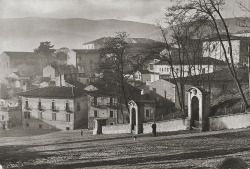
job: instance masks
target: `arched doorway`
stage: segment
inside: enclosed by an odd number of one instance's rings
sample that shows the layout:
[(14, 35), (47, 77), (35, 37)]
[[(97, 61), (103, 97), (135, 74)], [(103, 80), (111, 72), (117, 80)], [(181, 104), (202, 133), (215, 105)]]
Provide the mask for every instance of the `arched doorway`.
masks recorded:
[(132, 126), (132, 130), (134, 130), (136, 125), (137, 125), (136, 122), (136, 112), (135, 108), (132, 108), (132, 115), (131, 113), (132, 117), (132, 122), (131, 120)]
[(191, 127), (194, 128), (199, 128), (199, 101), (197, 97), (195, 95), (192, 99), (191, 104), (191, 120), (190, 124), (191, 122)]
[(208, 123), (207, 123), (210, 112), (210, 92), (207, 91), (203, 89), (195, 87), (192, 87), (187, 91), (188, 95), (188, 112), (189, 128), (191, 129), (193, 128), (201, 130), (199, 131), (204, 131), (208, 130)]
[(140, 116), (138, 107), (136, 103), (132, 100), (128, 102), (129, 109), (130, 121), (130, 129), (131, 133), (138, 134), (142, 132), (142, 121), (140, 119), (141, 116)]

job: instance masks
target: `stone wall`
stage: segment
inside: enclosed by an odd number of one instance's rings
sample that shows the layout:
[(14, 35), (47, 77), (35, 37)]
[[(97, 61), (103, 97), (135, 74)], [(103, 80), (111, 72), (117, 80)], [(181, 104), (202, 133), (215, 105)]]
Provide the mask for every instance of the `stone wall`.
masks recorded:
[(213, 117), (209, 117), (209, 130), (212, 131), (227, 129), (232, 129), (245, 128), (250, 126), (250, 112), (246, 113), (242, 113), (229, 115), (217, 116)]
[(120, 134), (127, 133), (131, 133), (130, 128), (130, 124), (117, 124), (119, 125), (115, 125), (103, 126), (102, 129), (102, 133), (105, 134)]
[[(188, 124), (186, 119), (182, 120), (184, 119), (172, 119), (174, 120), (162, 121), (156, 122), (156, 131), (159, 132), (167, 132), (174, 131), (187, 130), (188, 126), (187, 124)], [(153, 123), (154, 122), (151, 122), (147, 123), (143, 123), (143, 133), (152, 133), (152, 127), (151, 127)]]

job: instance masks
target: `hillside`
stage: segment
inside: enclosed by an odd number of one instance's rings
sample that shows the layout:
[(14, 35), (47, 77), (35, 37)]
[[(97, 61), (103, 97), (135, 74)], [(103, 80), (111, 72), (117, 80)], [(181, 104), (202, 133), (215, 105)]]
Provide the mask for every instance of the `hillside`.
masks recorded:
[[(130, 34), (130, 37), (137, 38), (148, 38), (156, 40), (162, 40), (161, 35), (159, 31), (154, 25), (150, 24), (136, 22), (110, 19), (106, 20), (92, 20), (80, 18), (63, 19), (49, 18), (39, 18), (32, 17), (28, 18), (22, 18), (4, 19), (0, 19), (0, 52), (4, 51), (30, 51), (39, 46), (40, 41), (51, 41), (51, 43), (55, 45), (55, 48), (67, 47), (70, 48), (82, 48), (82, 44), (105, 36), (112, 36), (116, 34), (116, 32), (125, 31)], [(244, 28), (239, 26), (239, 21), (235, 18), (229, 18), (225, 20), (230, 29), (230, 33), (235, 33), (244, 30), (250, 30), (250, 28)], [(172, 31), (168, 31), (169, 33)]]
[(31, 18), (22, 18), (4, 19), (0, 19), (0, 34), (1, 38), (0, 43), (0, 52), (4, 50), (18, 51), (31, 51), (38, 46), (41, 41), (51, 41), (51, 43), (55, 45), (55, 48), (65, 47), (74, 48), (81, 48), (83, 43), (105, 36), (113, 36), (117, 32), (121, 31), (125, 31), (129, 33), (131, 37), (139, 37), (146, 38), (152, 32), (156, 31), (155, 25), (129, 21), (113, 20), (114, 19), (106, 20), (91, 20), (80, 18), (65, 19), (45, 18)]
[[(245, 30), (250, 31), (250, 17), (248, 18), (226, 18), (225, 21), (229, 29), (229, 31), (232, 35), (233, 34), (244, 31)], [(157, 30), (156, 30), (147, 36), (152, 37), (150, 38), (155, 39), (159, 40), (163, 38), (158, 39), (160, 38), (158, 37), (161, 37), (161, 33)], [(248, 27), (243, 27), (241, 22), (240, 21), (240, 20), (244, 20), (248, 21), (247, 23)], [(167, 37), (170, 37), (172, 32), (170, 29), (171, 28), (166, 28), (167, 33)], [(222, 22), (221, 20), (217, 20), (217, 25), (218, 23), (219, 28), (222, 28)], [(211, 29), (208, 27), (203, 29), (205, 29), (205, 32), (210, 33)]]

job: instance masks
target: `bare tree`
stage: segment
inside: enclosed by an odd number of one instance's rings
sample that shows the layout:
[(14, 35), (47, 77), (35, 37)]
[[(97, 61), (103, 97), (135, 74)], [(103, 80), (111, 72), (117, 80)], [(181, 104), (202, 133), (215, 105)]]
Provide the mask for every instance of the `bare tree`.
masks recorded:
[[(182, 17), (183, 14), (179, 13), (176, 6), (167, 9), (165, 16), (165, 23), (167, 23), (169, 27), (168, 29), (163, 28), (162, 24), (159, 22), (157, 22), (157, 26), (161, 32), (161, 35), (165, 44), (165, 53), (161, 54), (162, 59), (166, 60), (170, 66), (172, 79), (173, 83), (176, 85), (176, 89), (177, 97), (182, 114), (185, 115), (185, 85), (187, 80), (190, 79), (192, 80), (192, 84), (199, 87), (202, 86), (203, 82), (200, 75), (202, 74), (202, 66), (204, 63), (202, 52), (203, 42), (203, 38), (208, 34), (203, 30), (209, 26), (206, 21), (202, 18), (194, 22), (193, 20)], [(167, 31), (171, 31), (170, 37), (168, 37), (170, 33)], [(187, 79), (186, 77), (188, 73), (189, 77)], [(208, 67), (210, 64), (208, 61)], [(210, 80), (208, 82), (210, 85)]]
[(126, 107), (127, 111), (129, 111), (128, 102), (130, 99), (134, 99), (136, 97), (133, 92), (129, 92), (131, 86), (128, 82), (130, 78), (137, 70), (142, 68), (144, 64), (151, 56), (146, 50), (143, 50), (144, 47), (138, 47), (136, 52), (130, 50), (133, 50), (127, 40), (129, 37), (126, 32), (118, 32), (116, 36), (107, 38), (107, 39), (103, 47), (99, 51), (102, 60), (98, 67), (99, 72), (103, 74), (102, 80), (111, 86), (112, 90), (115, 91), (120, 106), (120, 110), (122, 117), (124, 123), (124, 116), (122, 103), (124, 103)]
[[(184, 1), (188, 3), (183, 3), (183, 1), (178, 1), (176, 5), (175, 5), (170, 8), (169, 9), (173, 11), (185, 22), (189, 21), (196, 22), (205, 21), (210, 24), (213, 28), (222, 48), (224, 57), (226, 61), (229, 70), (241, 95), (244, 102), (246, 108), (248, 107), (248, 103), (242, 89), (240, 82), (237, 77), (235, 65), (233, 56), (233, 52), (230, 34), (229, 29), (221, 13), (221, 9), (225, 2), (224, 0), (190, 0), (186, 1)], [(228, 49), (229, 53), (227, 53), (225, 43), (223, 43), (223, 39), (224, 35), (226, 38), (226, 42), (228, 43), (229, 47)]]

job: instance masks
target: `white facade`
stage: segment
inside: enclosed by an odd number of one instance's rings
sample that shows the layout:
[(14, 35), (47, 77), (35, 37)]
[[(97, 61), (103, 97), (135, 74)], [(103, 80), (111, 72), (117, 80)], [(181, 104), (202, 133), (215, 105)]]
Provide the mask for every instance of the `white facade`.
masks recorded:
[(56, 76), (55, 78), (55, 68), (54, 68), (50, 65), (49, 65), (43, 68), (43, 77), (49, 77), (52, 79), (50, 80), (55, 80)]
[[(192, 75), (196, 75), (208, 73), (212, 73), (214, 70), (214, 66), (212, 65), (195, 65), (191, 67), (188, 65), (184, 65), (183, 68), (184, 73), (183, 76), (185, 77), (191, 74)], [(158, 64), (154, 65), (151, 65), (150, 69), (148, 70), (155, 73), (159, 73), (161, 75), (171, 75), (169, 76), (173, 77), (171, 66), (167, 64), (161, 64), (163, 65)], [(181, 75), (181, 66), (179, 65), (173, 65), (174, 73), (175, 77), (180, 77)]]
[(175, 102), (175, 86), (174, 84), (162, 79), (161, 79), (159, 80), (158, 80), (149, 84), (150, 87), (155, 89), (155, 92), (163, 97), (168, 99), (174, 102)]
[(95, 48), (94, 44), (84, 44), (83, 47), (83, 49), (90, 50), (91, 49), (95, 49)]
[[(203, 51), (203, 57), (209, 57), (224, 61), (226, 60), (225, 57), (223, 49), (221, 43), (218, 41), (214, 41), (210, 42), (203, 42), (203, 49), (207, 49)], [(234, 63), (239, 63), (240, 55), (240, 40), (231, 40), (232, 48), (232, 52), (234, 59)], [(229, 58), (229, 45), (228, 41), (223, 41), (224, 46), (227, 53), (227, 57)]]
[(77, 61), (76, 52), (72, 50), (69, 50), (68, 55), (67, 61), (67, 65), (75, 65), (73, 66), (77, 67)]

